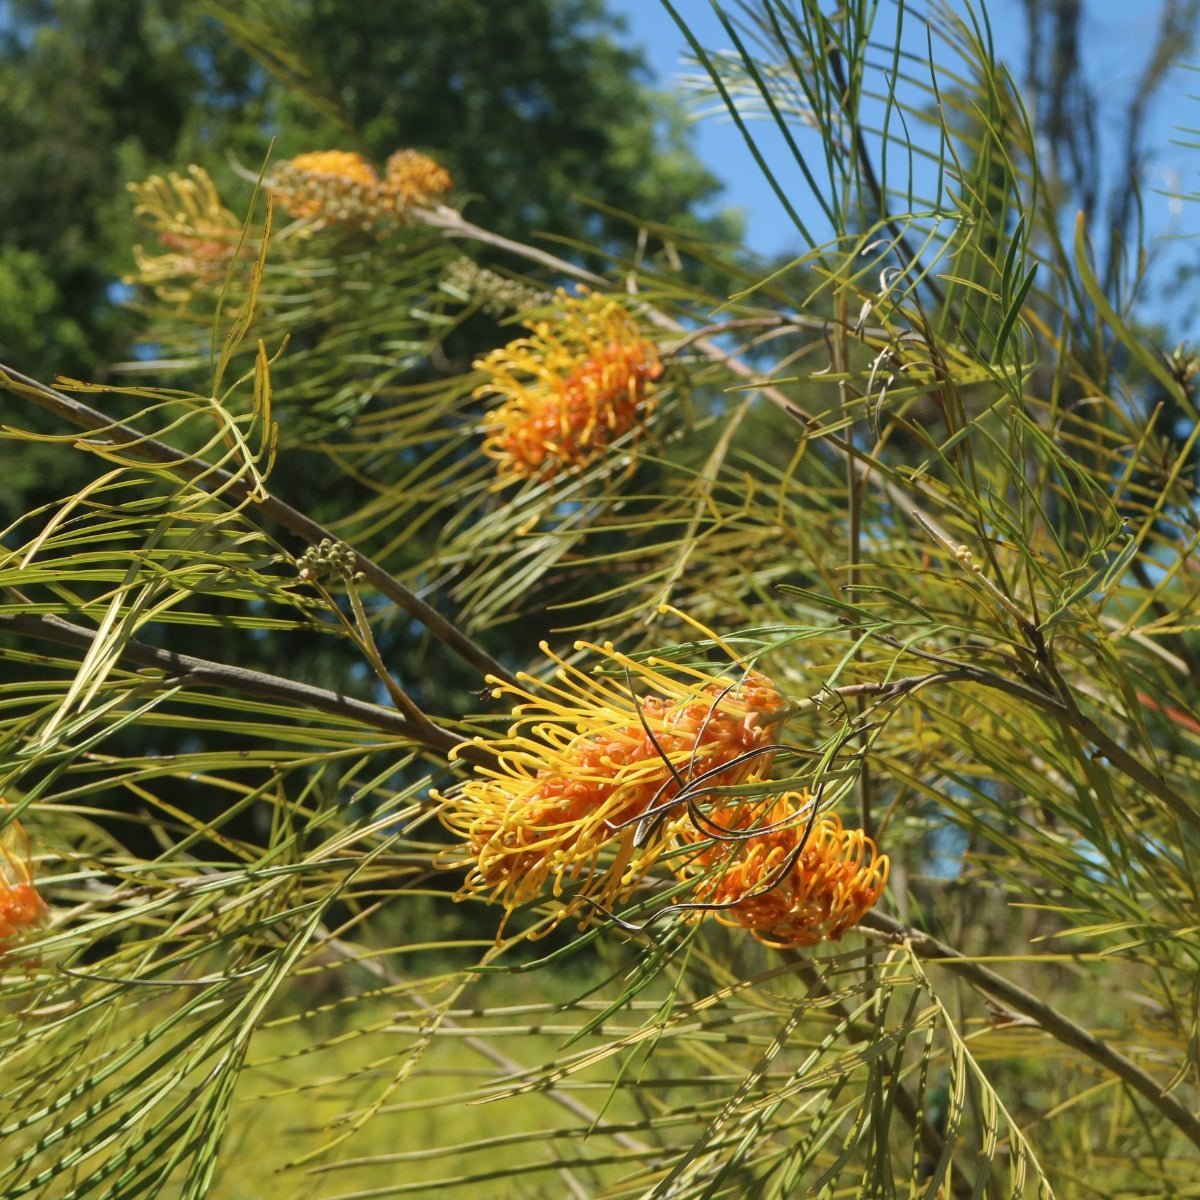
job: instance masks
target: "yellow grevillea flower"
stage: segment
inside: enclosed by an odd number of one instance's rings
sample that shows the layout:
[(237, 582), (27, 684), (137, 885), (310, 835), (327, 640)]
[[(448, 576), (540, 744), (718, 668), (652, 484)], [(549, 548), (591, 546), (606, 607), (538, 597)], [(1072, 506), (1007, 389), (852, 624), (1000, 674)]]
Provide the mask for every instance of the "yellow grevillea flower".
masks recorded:
[(0, 836), (0, 953), (8, 948), (8, 943), (42, 923), (46, 915), (46, 907), (33, 883), (29, 840), (19, 822), (11, 821)]
[(561, 309), (557, 319), (525, 323), (531, 335), (508, 343), (473, 364), (489, 378), (475, 393), (481, 397), (499, 397), (502, 402), (484, 416), (484, 453), (498, 462), (503, 483), (506, 477), (550, 479), (561, 470), (587, 464), (616, 439), (648, 418), (654, 406), (654, 384), (663, 371), (655, 346), (645, 341), (624, 306), (616, 299), (589, 292), (573, 298), (560, 291)]
[(758, 940), (775, 947), (810, 945), (825, 939), (836, 939), (862, 919), (880, 897), (887, 882), (890, 861), (861, 830), (846, 830), (835, 813), (813, 813), (814, 798), (807, 791), (782, 793), (761, 802), (715, 805), (698, 822), (685, 815), (673, 821), (673, 833), (681, 844), (695, 843), (701, 846), (692, 857), (675, 857), (673, 866), (682, 877), (696, 879), (695, 899), (724, 923), (750, 929)]
[(338, 150), (304, 153), (280, 164), (271, 176), (272, 192), (290, 216), (319, 220), (319, 224), (338, 220), (382, 231), (404, 221), (412, 208), (437, 204), (454, 189), (451, 175), (432, 158), (413, 150), (403, 149), (389, 156), (382, 180), (373, 165), (360, 154)]
[(414, 205), (427, 207), (442, 201), (453, 189), (453, 181), (449, 172), (429, 156), (410, 149), (403, 149), (392, 154), (386, 162), (383, 186), (384, 193), (398, 209), (402, 210)]
[(288, 215), (299, 218), (321, 218), (325, 220), (353, 219), (378, 206), (379, 176), (374, 166), (359, 153), (331, 150), (303, 153), (278, 165), (271, 177), (272, 191)]
[(166, 253), (149, 254), (140, 245), (133, 247), (138, 273), (128, 281), (150, 285), (163, 300), (186, 301), (195, 285), (221, 277), (237, 253), (241, 237), (241, 222), (222, 203), (212, 179), (201, 167), (191, 164), (185, 177), (173, 172), (165, 177), (154, 175), (143, 181), (126, 185), (135, 198), (134, 216), (154, 234)]
[[(670, 810), (683, 784), (709, 787), (739, 784), (770, 757), (774, 726), (784, 716), (784, 703), (772, 683), (755, 673), (732, 680), (651, 659), (636, 662), (611, 647), (579, 642), (575, 648), (591, 653), (612, 676), (592, 676), (552, 655), (559, 668), (549, 683), (522, 674), (519, 687), (492, 680), (495, 698), (513, 697), (515, 722), (505, 737), (475, 742), (495, 755), (495, 767), (475, 766), (475, 777), (439, 796), (441, 821), (462, 843), (441, 856), (441, 866), (466, 866), (466, 877), (456, 899), (478, 896), (501, 903), (509, 910), (549, 893), (560, 901), (554, 924), (584, 909), (585, 925), (596, 905), (611, 910), (627, 898), (665, 847), (655, 820)], [(631, 695), (630, 682), (650, 694)]]

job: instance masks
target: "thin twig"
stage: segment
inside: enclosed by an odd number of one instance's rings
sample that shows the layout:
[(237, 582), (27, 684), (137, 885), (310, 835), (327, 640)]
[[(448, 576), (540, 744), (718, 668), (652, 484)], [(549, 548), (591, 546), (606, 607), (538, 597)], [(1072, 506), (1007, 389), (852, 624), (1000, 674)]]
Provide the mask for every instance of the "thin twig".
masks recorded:
[[(856, 114), (848, 113), (846, 105), (849, 95), (849, 91), (840, 52), (835, 45), (828, 48), (827, 56), (834, 82), (839, 90), (839, 106), (852, 128), (857, 158), (877, 211), (883, 219), (893, 237), (895, 245), (901, 250), (906, 260), (905, 269), (910, 271), (920, 266), (917, 256), (909, 244), (905, 233), (890, 213), (887, 201), (875, 171), (873, 161)], [(931, 275), (926, 275), (924, 281), (937, 304), (944, 304), (945, 298), (940, 287)]]
[[(663, 358), (671, 358), (679, 355), (684, 349), (715, 336), (744, 329), (766, 328), (779, 331), (802, 330), (826, 333), (836, 322), (822, 318), (778, 314), (734, 319), (705, 326), (685, 335), (676, 343), (663, 352)], [(888, 331), (882, 328), (864, 327), (855, 330), (861, 336), (885, 341), (889, 336)]]
[[(414, 209), (412, 215), (432, 227), (441, 229), (446, 237), (478, 241), (547, 267), (557, 274), (597, 287), (611, 287), (611, 281), (549, 252), (504, 237), (472, 224), (447, 205), (433, 209)], [(797, 408), (793, 400), (778, 388), (764, 381), (758, 371), (708, 337), (697, 336), (691, 344), (713, 362), (718, 363), (753, 387), (761, 396), (797, 420), (809, 433), (817, 428), (819, 422)], [(925, 492), (917, 480), (910, 481), (908, 492), (884, 475), (878, 482), (890, 499), (908, 513), (920, 513), (927, 528), (937, 530), (949, 541), (951, 537), (929, 513), (914, 507), (911, 492)], [(647, 320), (658, 328), (687, 337), (695, 332), (652, 306), (646, 305), (641, 310)], [(852, 453), (848, 443), (829, 433), (823, 440), (851, 458), (853, 470), (864, 483), (873, 470), (871, 462)], [(860, 335), (873, 335), (876, 330), (863, 330)], [(830, 323), (822, 321), (819, 326), (824, 331)]]
[[(780, 953), (792, 965), (796, 973), (808, 983), (811, 993), (820, 993), (825, 1008), (836, 1014), (843, 1023), (849, 1040), (856, 1043), (871, 1043), (876, 1032), (862, 1023), (854, 1021), (844, 1003), (834, 997), (834, 993), (809, 960), (790, 947)], [(903, 1083), (897, 1081), (892, 1091), (896, 1108), (909, 1127), (919, 1138), (925, 1154), (935, 1163), (941, 1160), (946, 1148), (944, 1135), (925, 1118), (917, 1101)], [(976, 1195), (974, 1185), (960, 1169), (952, 1173), (951, 1189), (957, 1200), (969, 1200)]]
[(387, 690), (400, 712), (416, 724), (427, 719), (420, 708), (390, 674), (379, 651), (354, 580), (349, 580), (346, 585), (346, 592), (354, 614), (354, 622), (349, 622), (333, 598), (326, 593), (339, 619), (347, 629)]
[[(601, 1114), (587, 1106), (570, 1093), (549, 1084), (538, 1093), (581, 1120), (589, 1131), (605, 1134), (625, 1150), (639, 1155), (650, 1156), (655, 1152), (652, 1147), (610, 1125)], [(346, 961), (353, 963), (391, 986), (403, 987), (418, 1005), (428, 1010), (434, 1006), (411, 986), (411, 981), (391, 970), (375, 956), (365, 956), (360, 949), (337, 938), (327, 938), (321, 945), (329, 947)], [(474, 1035), (466, 1035), (459, 1040), (462, 1044), (512, 1076), (522, 1074), (527, 1068), (497, 1049), (488, 1041)], [(465, 1028), (448, 1015), (441, 1022), (443, 1028), (459, 1033)]]
[(1068, 689), (1066, 700), (1056, 694), (1006, 676), (904, 643), (886, 634), (873, 632), (874, 639), (903, 652), (948, 668), (955, 678), (1000, 691), (1025, 701), (1054, 717), (1063, 725), (1083, 735), (1103, 757), (1107, 758), (1113, 766), (1158, 799), (1184, 824), (1194, 830), (1200, 830), (1200, 814), (1161, 777), (1118, 743), (1077, 707)]
[(432, 228), (442, 229), (447, 237), (462, 237), (501, 249), (546, 267), (557, 275), (564, 275), (595, 287), (608, 288), (612, 283), (604, 277), (545, 251), (505, 237), (468, 222), (455, 210), (444, 204), (433, 208), (413, 208), (410, 215)]
[[(325, 539), (337, 541), (329, 530), (272, 494), (252, 496), (252, 487), (243, 479), (114, 420), (67, 395), (0, 362), (0, 385), (79, 427), (103, 434), (132, 457), (168, 466), (179, 475), (236, 500), (251, 499), (257, 509), (312, 546)], [(512, 684), (516, 680), (505, 667), (377, 563), (355, 550), (355, 570), (362, 573), (368, 582), (427, 628), (434, 637), (484, 675), (492, 675)]]
[[(382, 706), (294, 680), (158, 648), (131, 639), (120, 648), (119, 657), (123, 662), (162, 670), (174, 681), (195, 686), (222, 688), (245, 695), (302, 704), (305, 708), (352, 720), (447, 755), (453, 750), (457, 757), (484, 765), (494, 765), (494, 759), (484, 748), (424, 717), (421, 721), (412, 720)], [(0, 614), (0, 628), (30, 637), (85, 649), (93, 645), (96, 633), (51, 614)]]

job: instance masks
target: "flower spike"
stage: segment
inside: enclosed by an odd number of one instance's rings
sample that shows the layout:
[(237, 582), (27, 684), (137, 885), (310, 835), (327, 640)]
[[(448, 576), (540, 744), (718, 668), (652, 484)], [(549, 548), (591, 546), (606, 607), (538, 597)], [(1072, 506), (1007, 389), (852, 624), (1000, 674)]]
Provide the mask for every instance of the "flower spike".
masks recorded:
[[(496, 767), (475, 766), (475, 777), (439, 796), (441, 821), (462, 842), (441, 856), (442, 866), (466, 866), (466, 877), (456, 899), (477, 896), (503, 904), (508, 911), (550, 893), (560, 902), (552, 925), (585, 909), (583, 923), (627, 900), (665, 848), (663, 838), (638, 837), (644, 819), (683, 802), (690, 782), (702, 777), (707, 789), (744, 783), (756, 765), (769, 760), (774, 728), (786, 712), (778, 691), (765, 677), (752, 673), (734, 682), (696, 669), (671, 669), (654, 659), (635, 661), (609, 645), (576, 644), (629, 681), (623, 687), (608, 676), (587, 674), (546, 651), (559, 667), (553, 680), (540, 682), (522, 674), (517, 687), (494, 681), (494, 697), (513, 697), (515, 722), (504, 738), (475, 740), (496, 756)], [(652, 690), (638, 697), (629, 684)]]
[(702, 822), (680, 817), (673, 830), (680, 846), (698, 845), (694, 854), (674, 859), (675, 870), (682, 878), (694, 878), (696, 899), (725, 924), (748, 928), (759, 941), (771, 947), (803, 946), (836, 939), (860, 921), (879, 899), (887, 882), (890, 861), (860, 829), (846, 830), (835, 814), (817, 812), (815, 797), (806, 792), (784, 792), (761, 802), (738, 805), (722, 804), (706, 813)]
[(326, 221), (361, 219), (365, 212), (375, 207), (380, 182), (375, 167), (359, 153), (332, 150), (303, 153), (278, 165), (271, 177), (272, 191), (288, 216)]
[(382, 232), (408, 221), (414, 208), (429, 207), (443, 202), (454, 188), (450, 173), (433, 159), (412, 149), (401, 149), (389, 156), (382, 180), (373, 164), (358, 153), (338, 150), (310, 152), (280, 163), (271, 175), (271, 190), (289, 216), (311, 220), (317, 225), (341, 222)]
[(531, 335), (510, 342), (474, 363), (489, 379), (477, 389), (476, 396), (499, 398), (501, 402), (484, 416), (484, 453), (498, 462), (501, 484), (517, 479), (547, 480), (566, 470), (582, 467), (597, 458), (610, 444), (648, 419), (655, 405), (655, 383), (664, 372), (655, 347), (646, 342), (624, 306), (614, 298), (588, 292), (573, 298), (560, 291), (561, 311), (557, 319), (525, 323)]
[(162, 253), (152, 253), (137, 244), (133, 250), (138, 272), (125, 280), (150, 286), (163, 300), (186, 303), (196, 286), (207, 284), (223, 276), (230, 262), (239, 254), (242, 236), (241, 221), (224, 205), (210, 176), (200, 166), (190, 165), (186, 174), (153, 175), (143, 181), (126, 184), (135, 199), (133, 213), (138, 222), (154, 234)]
[(411, 149), (403, 149), (393, 153), (386, 162), (383, 192), (397, 211), (402, 213), (412, 206), (428, 207), (441, 202), (450, 194), (454, 186), (452, 178), (447, 170), (430, 157)]

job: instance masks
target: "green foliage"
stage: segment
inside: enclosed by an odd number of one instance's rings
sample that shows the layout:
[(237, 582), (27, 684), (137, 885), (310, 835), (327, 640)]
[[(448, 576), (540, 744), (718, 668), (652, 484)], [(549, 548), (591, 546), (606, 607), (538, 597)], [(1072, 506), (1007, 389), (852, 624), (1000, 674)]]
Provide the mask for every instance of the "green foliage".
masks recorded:
[[(482, 200), (410, 207), (388, 222), (289, 212), (289, 197), (232, 176), (209, 207), (245, 220), (222, 241), (200, 226), (143, 248), (140, 293), (162, 360), (143, 364), (155, 387), (50, 386), (3, 367), (13, 418), (0, 433), (15, 448), (87, 463), (84, 485), (39, 498), (6, 531), (0, 569), (0, 792), (3, 796), (6, 946), (0, 988), (4, 1197), (539, 1195), (658, 1197), (1190, 1195), (1200, 1146), (1197, 1062), (1198, 610), (1194, 371), (1153, 343), (1095, 261), (1086, 214), (1069, 237), (1021, 93), (994, 57), (983, 11), (932, 13), (762, 0), (726, 15), (730, 52), (693, 45), (709, 94), (784, 128), (793, 161), (763, 161), (802, 225), (832, 227), (767, 279), (652, 208), (622, 237), (614, 214), (560, 258), (535, 243), (512, 176), (459, 176)], [(329, 33), (341, 12), (264, 3), (217, 12), (320, 119), (362, 122), (354, 144), (387, 148), (424, 97), (379, 94), (403, 56), (372, 9), (343, 18), (379, 52), (351, 71)], [(532, 7), (464, 4), (449, 37), (486, 134)], [(891, 884), (872, 912), (853, 909), (860, 859), (842, 876), (812, 854), (817, 806), (890, 856)], [(840, 938), (807, 944), (796, 880), (848, 917)], [(618, 155), (622, 137), (606, 91), (581, 91), (576, 114)], [(774, 681), (779, 709), (728, 716), (746, 670)], [(466, 780), (489, 819), (440, 825)], [(749, 815), (791, 796), (809, 822), (753, 825)], [(603, 819), (612, 781), (637, 779), (639, 808)], [(11, 899), (31, 879), (51, 907), (38, 928)], [(50, 297), (35, 260), (5, 257), (31, 294)], [(475, 20), (501, 37), (488, 58), (466, 42)], [(664, 722), (668, 679), (691, 700)], [(567, 401), (607, 396), (589, 424)], [(563, 281), (584, 283), (597, 299), (566, 302)], [(512, 238), (482, 219), (503, 204)], [(561, 781), (576, 805), (546, 806)], [(725, 736), (748, 755), (719, 758)]]
[(62, 312), (62, 297), (54, 281), (46, 272), (44, 262), (34, 253), (9, 245), (0, 248), (0, 313), (4, 322), (0, 329), (0, 347), (8, 361), (26, 362), (47, 351), (61, 361), (76, 360), (86, 352), (86, 337), (79, 325)]
[[(51, 7), (31, 0), (9, 4), (0, 43), (0, 151), (7, 167), (0, 182), (0, 226), (6, 244), (38, 259), (37, 274), (53, 284), (55, 304), (47, 319), (75, 330), (72, 342), (14, 346), (25, 353), (16, 364), (39, 374), (102, 375), (128, 351), (134, 325), (109, 290), (127, 268), (131, 224), (123, 194), (125, 181), (145, 173), (148, 164), (168, 163), (203, 146), (223, 145), (244, 153), (245, 139), (236, 131), (256, 126), (264, 114), (251, 89), (250, 64), (233, 60), (194, 5), (164, 5), (151, 0), (76, 0)], [(0, 327), (19, 321), (28, 302), (11, 307), (6, 296)], [(255, 134), (255, 156), (263, 136)]]

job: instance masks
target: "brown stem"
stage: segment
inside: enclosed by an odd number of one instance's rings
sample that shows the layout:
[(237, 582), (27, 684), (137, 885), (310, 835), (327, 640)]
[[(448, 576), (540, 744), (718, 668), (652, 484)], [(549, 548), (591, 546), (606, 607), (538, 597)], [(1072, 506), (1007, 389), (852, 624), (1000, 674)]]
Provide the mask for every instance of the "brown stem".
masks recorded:
[[(134, 458), (165, 465), (189, 480), (197, 481), (208, 490), (243, 501), (250, 499), (257, 509), (311, 545), (318, 545), (323, 539), (337, 540), (329, 530), (278, 498), (268, 494), (251, 497), (252, 486), (244, 480), (191, 455), (146, 436), (63, 393), (0, 363), (0, 384), (32, 401), (38, 406), (81, 428), (100, 432)], [(484, 675), (492, 675), (508, 683), (516, 682), (510, 672), (433, 608), (424, 602), (374, 561), (355, 551), (355, 568), (375, 588), (424, 625), (435, 638)]]
[[(170, 651), (132, 640), (123, 644), (118, 655), (123, 662), (162, 670), (174, 681), (196, 686), (222, 688), (246, 695), (300, 704), (306, 708), (355, 721), (390, 734), (399, 736), (447, 756), (454, 750), (456, 757), (491, 767), (495, 760), (484, 748), (423, 717), (414, 721), (382, 706), (275, 675)], [(90, 648), (97, 634), (51, 614), (0, 614), (0, 630), (9, 630), (25, 636), (79, 648)]]
[[(771, 316), (740, 318), (706, 326), (687, 334), (663, 353), (663, 359), (675, 357), (688, 347), (724, 333), (757, 328), (779, 330), (803, 330), (827, 333), (832, 326), (844, 329), (849, 328), (844, 322), (844, 318), (837, 321), (820, 318), (778, 314)], [(889, 336), (887, 329), (860, 326), (856, 331), (859, 335), (879, 340), (886, 340)]]

